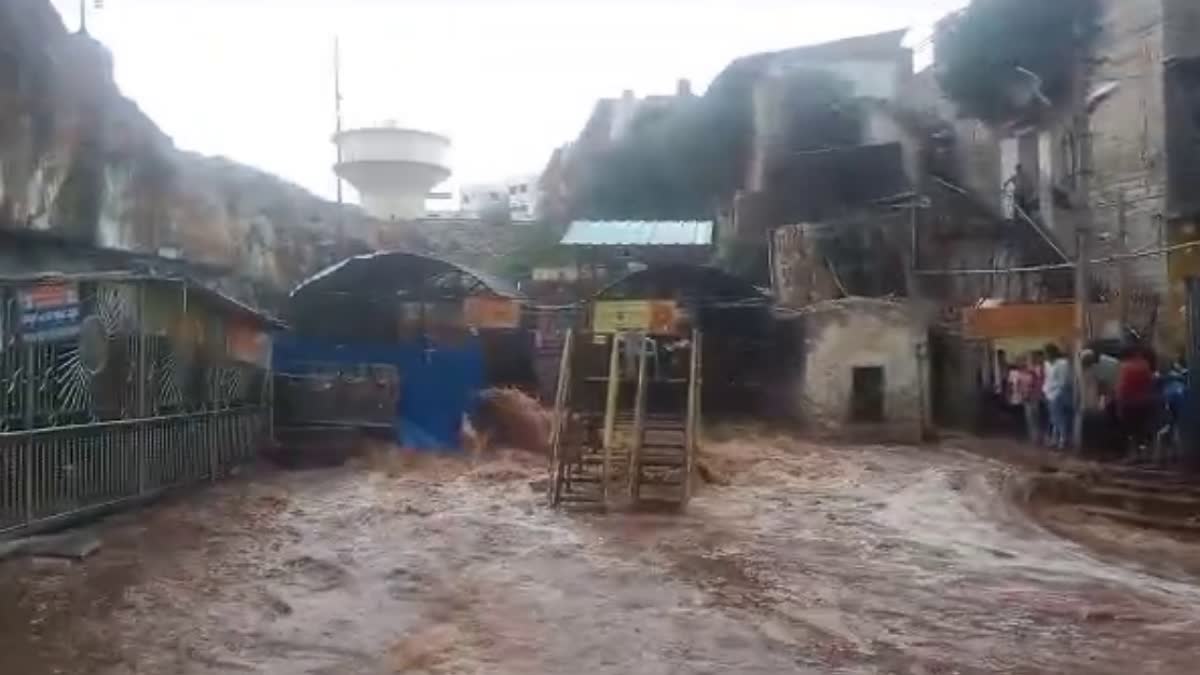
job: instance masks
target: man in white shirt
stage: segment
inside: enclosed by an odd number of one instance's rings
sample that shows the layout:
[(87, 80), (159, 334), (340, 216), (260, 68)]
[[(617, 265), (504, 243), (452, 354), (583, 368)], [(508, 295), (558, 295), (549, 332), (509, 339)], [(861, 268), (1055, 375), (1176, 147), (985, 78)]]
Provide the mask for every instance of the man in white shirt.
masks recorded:
[(1080, 362), (1085, 372), (1094, 383), (1097, 407), (1104, 408), (1103, 401), (1113, 400), (1120, 366), (1119, 360), (1107, 354), (1099, 353), (1091, 349), (1087, 349), (1080, 352)]
[(1053, 448), (1064, 449), (1069, 446), (1073, 425), (1073, 395), (1071, 366), (1069, 361), (1057, 345), (1048, 344), (1045, 349), (1046, 358), (1045, 375), (1043, 386), (1043, 392), (1048, 408), (1051, 425), (1051, 434), (1050, 441)]

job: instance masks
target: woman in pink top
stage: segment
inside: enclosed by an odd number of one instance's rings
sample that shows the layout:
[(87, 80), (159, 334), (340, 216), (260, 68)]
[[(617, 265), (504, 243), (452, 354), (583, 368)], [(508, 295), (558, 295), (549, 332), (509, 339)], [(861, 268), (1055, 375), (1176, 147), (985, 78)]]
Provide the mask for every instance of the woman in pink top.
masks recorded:
[(1039, 352), (1034, 352), (1029, 362), (1022, 358), (1013, 378), (1013, 393), (1014, 403), (1022, 407), (1026, 430), (1029, 439), (1032, 443), (1040, 444), (1042, 439), (1041, 412), (1044, 371), (1043, 358)]

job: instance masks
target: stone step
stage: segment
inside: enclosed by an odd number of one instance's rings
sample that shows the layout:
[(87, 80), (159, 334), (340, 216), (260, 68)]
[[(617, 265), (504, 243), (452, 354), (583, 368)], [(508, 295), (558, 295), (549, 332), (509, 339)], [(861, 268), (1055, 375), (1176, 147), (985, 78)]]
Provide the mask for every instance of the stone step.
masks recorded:
[(1200, 516), (1200, 495), (1163, 492), (1153, 492), (1117, 487), (1095, 487), (1088, 490), (1089, 497), (1086, 501), (1104, 506), (1114, 506), (1127, 510), (1154, 516), (1180, 516), (1185, 517)]
[(1083, 506), (1080, 510), (1087, 514), (1103, 517), (1134, 526), (1200, 536), (1200, 520), (1193, 518), (1178, 518), (1154, 517), (1117, 508), (1097, 506)]

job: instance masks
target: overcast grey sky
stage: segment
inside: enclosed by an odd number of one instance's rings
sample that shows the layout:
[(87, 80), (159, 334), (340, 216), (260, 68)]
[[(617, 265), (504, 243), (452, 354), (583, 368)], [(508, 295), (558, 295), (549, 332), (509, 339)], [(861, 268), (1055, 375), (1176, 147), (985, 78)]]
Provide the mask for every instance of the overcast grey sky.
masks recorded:
[[(341, 35), (346, 120), (350, 125), (388, 119), (445, 133), (454, 138), (455, 182), (469, 182), (540, 170), (554, 147), (575, 137), (597, 97), (615, 96), (628, 87), (640, 94), (671, 92), (678, 77), (690, 78), (699, 92), (733, 57), (899, 27), (916, 27), (910, 41), (919, 42), (933, 20), (964, 4), (966, 0), (105, 0), (103, 10), (90, 10), (89, 29), (114, 51), (117, 82), (183, 149), (222, 155), (276, 173), (327, 197), (333, 194), (332, 42), (335, 34)], [(71, 30), (78, 26), (78, 0), (53, 0)]]

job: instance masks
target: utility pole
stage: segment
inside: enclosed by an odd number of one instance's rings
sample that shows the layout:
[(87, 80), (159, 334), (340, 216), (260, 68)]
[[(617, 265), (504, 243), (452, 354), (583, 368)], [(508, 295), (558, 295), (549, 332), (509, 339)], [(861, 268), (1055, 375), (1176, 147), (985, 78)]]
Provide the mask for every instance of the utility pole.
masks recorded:
[[(1118, 263), (1118, 298), (1119, 318), (1122, 335), (1126, 335), (1129, 327), (1130, 295), (1129, 262), (1127, 258), (1121, 258)], [(1117, 218), (1119, 254), (1125, 255), (1129, 253), (1127, 230), (1127, 205), (1125, 191), (1121, 189), (1118, 193), (1117, 206)]]
[(1075, 360), (1076, 364), (1075, 375), (1075, 401), (1076, 405), (1073, 434), (1075, 448), (1082, 448), (1082, 429), (1084, 414), (1083, 405), (1085, 401), (1083, 389), (1083, 367), (1080, 357), (1087, 344), (1090, 337), (1089, 305), (1090, 301), (1090, 287), (1089, 283), (1090, 267), (1089, 261), (1090, 243), (1090, 226), (1086, 223), (1079, 223), (1076, 227), (1076, 241), (1077, 251), (1075, 269), (1075, 326), (1077, 338), (1075, 349)]
[[(80, 0), (79, 3), (80, 25), (79, 33), (84, 35), (88, 34), (87, 25), (87, 0)], [(93, 0), (93, 8), (97, 10), (102, 10), (104, 7), (104, 0)]]
[(1092, 167), (1092, 147), (1089, 114), (1082, 94), (1087, 80), (1086, 61), (1081, 59), (1080, 75), (1075, 86), (1080, 93), (1076, 100), (1076, 110), (1073, 124), (1079, 148), (1078, 178), (1076, 182), (1078, 211), (1075, 223), (1076, 233), (1075, 297), (1076, 307), (1075, 325), (1077, 337), (1075, 356), (1074, 390), (1075, 410), (1073, 429), (1073, 446), (1082, 453), (1084, 409), (1083, 374), (1081, 355), (1091, 337), (1090, 304), (1090, 253), (1093, 223), (1090, 191)]
[(345, 245), (345, 224), (343, 182), (338, 172), (343, 159), (341, 143), (341, 134), (343, 130), (342, 98), (341, 85), (341, 63), (340, 40), (335, 34), (333, 48), (333, 74), (334, 84), (335, 140), (336, 156), (335, 172), (336, 188), (337, 218), (335, 250), (339, 259), (343, 257), (342, 250)]
[[(339, 166), (342, 161), (342, 153), (339, 136), (343, 130), (341, 79), (341, 67), (340, 40), (335, 35), (333, 50), (334, 90), (335, 132), (336, 160)], [(343, 185), (340, 175), (335, 174), (336, 178), (336, 189), (337, 203), (340, 208), (343, 204)]]
[(919, 244), (918, 231), (919, 225), (918, 204), (914, 201), (908, 213), (909, 239), (908, 254), (905, 258), (905, 279), (908, 297), (911, 302), (915, 302), (921, 299), (921, 290), (919, 286), (920, 281), (915, 272), (919, 267)]

